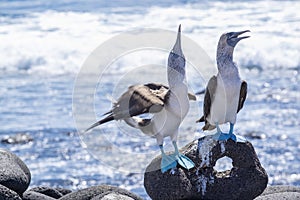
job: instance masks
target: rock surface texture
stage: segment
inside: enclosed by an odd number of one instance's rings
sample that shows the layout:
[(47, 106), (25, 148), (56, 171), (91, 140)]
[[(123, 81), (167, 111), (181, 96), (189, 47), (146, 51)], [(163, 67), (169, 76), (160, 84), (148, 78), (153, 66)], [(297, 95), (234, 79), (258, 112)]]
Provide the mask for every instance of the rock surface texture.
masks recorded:
[(284, 186), (280, 185), (282, 186), (270, 186), (266, 188), (266, 190), (258, 197), (254, 199), (256, 200), (300, 200), (300, 189), (299, 187), (291, 186)]
[(31, 175), (29, 170), (22, 160), (19, 158), (14, 154), (6, 150), (0, 149), (0, 185), (4, 186), (20, 195), (22, 195), (24, 191), (28, 188), (31, 179)]
[(143, 200), (140, 197), (128, 191), (127, 190), (112, 186), (106, 185), (101, 185), (99, 186), (95, 186), (84, 189), (71, 193), (68, 194), (61, 198), (59, 199), (64, 200), (118, 200)]
[(33, 141), (33, 139), (29, 134), (23, 133), (18, 133), (18, 134), (7, 136), (9, 137), (5, 137), (1, 139), (1, 142), (5, 144), (23, 144), (28, 143), (32, 141)]
[[(237, 143), (231, 140), (220, 142), (213, 140), (211, 136), (206, 136), (189, 144), (182, 149), (182, 153), (189, 157), (196, 165), (196, 167), (188, 171), (178, 166), (174, 169), (161, 174), (160, 168), (161, 156), (156, 158), (147, 166), (144, 178), (144, 185), (148, 194), (153, 200), (190, 199), (212, 199), (216, 200), (220, 199), (224, 200), (229, 199), (231, 200), (236, 199), (251, 200), (258, 196), (263, 192), (267, 185), (268, 179), (267, 173), (261, 165), (254, 149), (250, 142), (242, 143)], [(231, 170), (220, 172), (214, 170), (217, 160), (226, 156), (231, 158), (233, 166)]]
[(0, 149), (0, 200), (53, 200), (57, 199), (66, 200), (142, 200), (142, 198), (124, 189), (112, 186), (106, 185), (94, 186), (84, 189), (73, 192), (70, 190), (63, 188), (53, 188), (45, 186), (35, 187), (27, 190), (30, 183), (31, 177), (30, 171), (23, 161), (18, 157), (14, 154), (4, 149)]

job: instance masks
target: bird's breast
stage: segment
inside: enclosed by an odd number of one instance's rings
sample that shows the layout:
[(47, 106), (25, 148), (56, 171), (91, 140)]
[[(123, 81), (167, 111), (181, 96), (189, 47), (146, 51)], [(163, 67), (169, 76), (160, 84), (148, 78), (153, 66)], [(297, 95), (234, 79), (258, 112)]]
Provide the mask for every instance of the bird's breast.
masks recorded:
[(224, 79), (218, 78), (217, 83), (217, 87), (215, 93), (214, 99), (213, 99), (210, 112), (209, 121), (211, 124), (215, 124), (216, 122), (220, 124), (228, 122), (235, 123), (239, 98), (240, 88), (241, 82), (239, 78), (233, 79)]
[(172, 88), (170, 94), (166, 103), (165, 109), (169, 112), (174, 116), (178, 117), (182, 121), (183, 119), (187, 114), (189, 110), (189, 106), (188, 91), (186, 85), (182, 84), (174, 88)]
[(171, 92), (170, 93), (163, 109), (161, 112), (155, 114), (152, 119), (155, 129), (155, 133), (160, 133), (158, 134), (165, 136), (163, 137), (170, 136), (176, 134), (181, 123), (187, 114), (189, 109), (189, 102), (187, 93), (187, 89), (186, 85), (181, 87), (179, 86), (174, 89), (175, 88), (170, 88)]

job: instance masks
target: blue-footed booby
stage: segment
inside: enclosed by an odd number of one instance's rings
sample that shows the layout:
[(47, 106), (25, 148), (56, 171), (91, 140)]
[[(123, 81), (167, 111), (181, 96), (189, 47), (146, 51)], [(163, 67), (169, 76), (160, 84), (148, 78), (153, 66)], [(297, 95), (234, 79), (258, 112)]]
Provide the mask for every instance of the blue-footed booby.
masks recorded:
[[(153, 83), (130, 86), (126, 92), (121, 95), (121, 96), (113, 106), (112, 110), (104, 114), (107, 116), (94, 124), (85, 131), (87, 131), (97, 126), (112, 120), (124, 120), (129, 125), (140, 130), (146, 134), (155, 137), (160, 148), (162, 157), (161, 164), (161, 171), (164, 172), (177, 166), (177, 163), (188, 170), (194, 167), (194, 163), (187, 157), (179, 152), (177, 145), (178, 130), (181, 123), (189, 111), (189, 99), (195, 100), (195, 96), (189, 93), (188, 92), (185, 73), (185, 58), (181, 46), (181, 26), (179, 25), (176, 42), (168, 57), (168, 67), (167, 69), (168, 87), (161, 84)], [(169, 136), (171, 139), (175, 150), (175, 154), (168, 155), (164, 152), (163, 143), (164, 138)], [(149, 113), (153, 114), (152, 118), (143, 118), (138, 115)]]
[[(237, 113), (242, 109), (247, 93), (247, 83), (241, 80), (237, 65), (233, 61), (233, 54), (234, 48), (239, 41), (250, 36), (238, 37), (242, 34), (251, 31), (247, 30), (246, 31), (236, 32), (231, 32), (222, 34), (219, 40), (217, 50), (217, 62), (218, 72), (216, 76), (211, 77), (207, 85), (205, 92), (203, 110), (203, 116), (196, 122), (206, 122), (202, 130), (212, 130), (217, 128), (216, 136), (219, 141), (231, 139), (237, 142), (246, 142), (245, 138), (233, 134), (233, 129), (236, 122)], [(230, 122), (230, 129), (228, 134), (221, 131), (218, 125)]]

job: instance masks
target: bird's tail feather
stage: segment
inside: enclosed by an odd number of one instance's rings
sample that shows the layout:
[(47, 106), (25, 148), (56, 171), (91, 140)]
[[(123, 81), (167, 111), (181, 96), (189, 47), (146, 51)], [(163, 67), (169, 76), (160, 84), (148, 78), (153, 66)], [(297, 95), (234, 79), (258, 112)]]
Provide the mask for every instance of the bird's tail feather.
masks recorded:
[[(93, 124), (88, 128), (83, 132), (87, 132), (92, 129), (100, 125), (110, 121), (114, 120), (114, 118), (112, 114), (109, 115), (103, 119)], [(106, 113), (109, 114), (109, 113), (110, 112)]]
[(110, 114), (111, 115), (112, 114), (112, 110), (111, 110), (101, 115), (104, 116)]
[(205, 124), (202, 128), (203, 131), (208, 130), (212, 130), (216, 128), (216, 126), (209, 124), (204, 118), (204, 116), (201, 117), (201, 118), (196, 121), (196, 123), (203, 122), (205, 122)]
[(205, 120), (203, 115), (201, 118), (196, 121), (196, 123), (202, 122), (206, 121)]
[(212, 130), (216, 128), (216, 126), (212, 125), (207, 122), (206, 122), (204, 126), (202, 128), (203, 131), (208, 130)]
[(195, 93), (195, 95), (200, 95), (205, 94), (206, 89), (203, 89)]

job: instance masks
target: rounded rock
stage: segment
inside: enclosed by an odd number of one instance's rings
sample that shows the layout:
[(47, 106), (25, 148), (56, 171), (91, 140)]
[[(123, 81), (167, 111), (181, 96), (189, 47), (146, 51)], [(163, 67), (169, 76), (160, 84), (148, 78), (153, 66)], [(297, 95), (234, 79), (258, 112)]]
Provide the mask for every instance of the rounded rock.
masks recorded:
[(0, 199), (3, 200), (22, 200), (20, 196), (15, 192), (4, 186), (0, 184)]
[(142, 200), (142, 198), (124, 189), (113, 186), (105, 185), (101, 185), (99, 186), (95, 186), (84, 189), (74, 192), (68, 194), (59, 199), (62, 200), (90, 200), (105, 193), (106, 194), (113, 193), (118, 194), (132, 198), (134, 200)]
[(32, 188), (26, 192), (25, 193), (33, 191), (34, 192), (35, 192), (46, 195), (47, 196), (57, 199), (58, 199), (64, 195), (57, 190), (53, 188), (44, 186), (39, 186), (41, 187), (36, 187)]
[(5, 144), (25, 144), (30, 142), (34, 140), (33, 139), (29, 134), (23, 133), (17, 133), (19, 134), (11, 135), (2, 139), (1, 142)]
[(32, 191), (26, 191), (23, 195), (23, 200), (54, 200), (56, 199), (51, 197), (38, 192)]
[(300, 199), (300, 187), (292, 186), (281, 185), (279, 186), (270, 186), (265, 189), (265, 191), (258, 197), (254, 199), (256, 200), (271, 200), (275, 199), (277, 200), (296, 199)]
[(92, 198), (91, 200), (134, 200), (134, 199), (126, 195), (116, 193), (112, 192), (106, 192), (104, 193)]
[[(195, 167), (189, 171), (178, 166), (174, 173), (171, 173), (173, 170), (162, 173), (158, 166), (161, 160), (160, 156), (154, 159), (148, 166), (144, 175), (144, 185), (147, 193), (153, 200), (166, 199), (172, 199), (176, 200), (183, 199), (220, 199), (224, 200), (228, 199), (232, 200), (237, 199), (251, 200), (260, 195), (266, 187), (268, 182), (268, 177), (266, 172), (261, 165), (254, 149), (250, 142), (241, 143), (230, 140), (222, 142), (215, 141), (211, 136), (206, 136), (185, 146), (181, 151), (195, 163)], [(231, 170), (219, 172), (214, 170), (217, 160), (226, 156), (231, 158), (233, 166)]]
[(63, 196), (72, 192), (72, 190), (64, 188), (53, 188), (57, 191), (60, 192)]
[(6, 150), (2, 149), (0, 149), (0, 184), (14, 191), (20, 195), (20, 197), (23, 193), (28, 187), (30, 183), (31, 177), (31, 176), (30, 172), (28, 168), (22, 160), (14, 154)]

